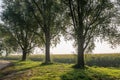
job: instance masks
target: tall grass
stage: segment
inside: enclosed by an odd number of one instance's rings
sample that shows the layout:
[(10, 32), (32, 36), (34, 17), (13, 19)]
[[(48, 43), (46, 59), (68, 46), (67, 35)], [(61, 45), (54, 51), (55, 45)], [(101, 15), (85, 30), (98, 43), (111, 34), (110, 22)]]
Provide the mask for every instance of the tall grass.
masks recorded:
[[(120, 54), (85, 54), (85, 64), (89, 66), (96, 66), (111, 67), (120, 67)], [(77, 55), (73, 54), (63, 54), (59, 55), (51, 55), (52, 61), (52, 62), (65, 63), (71, 64), (76, 63), (76, 59)], [(44, 63), (44, 57), (46, 56), (42, 55), (31, 55), (26, 59), (36, 61), (43, 61)], [(0, 59), (11, 60), (20, 60), (21, 58), (21, 56), (19, 55), (13, 55), (15, 56), (11, 55), (13, 56), (9, 56), (5, 58), (6, 57), (0, 57)]]
[(86, 59), (85, 57), (86, 63), (87, 65), (91, 66), (95, 65), (93, 66), (97, 66), (110, 67), (120, 67), (120, 54), (90, 54), (86, 55)]

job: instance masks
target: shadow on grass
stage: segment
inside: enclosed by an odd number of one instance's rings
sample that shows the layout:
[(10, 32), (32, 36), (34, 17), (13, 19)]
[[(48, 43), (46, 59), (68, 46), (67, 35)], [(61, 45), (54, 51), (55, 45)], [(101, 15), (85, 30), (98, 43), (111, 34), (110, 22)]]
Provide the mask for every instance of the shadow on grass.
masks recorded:
[(42, 62), (44, 63), (40, 64), (40, 66), (44, 66), (53, 65), (55, 63), (50, 63), (52, 62), (48, 63)]
[[(18, 61), (13, 63), (12, 64), (12, 65), (7, 67), (2, 70), (0, 70), (0, 80), (3, 78), (4, 78), (9, 75), (20, 73), (22, 73), (26, 71), (40, 66), (41, 65), (30, 66), (26, 66), (24, 62), (22, 61)], [(15, 68), (17, 66), (20, 68)], [(22, 62), (23, 62), (23, 63), (22, 64)], [(28, 63), (27, 62), (27, 64), (28, 64)]]
[(75, 69), (61, 76), (61, 79), (64, 80), (92, 80), (91, 77), (89, 77), (88, 73), (84, 70), (86, 69)]
[(98, 72), (90, 69), (73, 69), (72, 71), (68, 72), (67, 73), (62, 75), (61, 78), (61, 80), (118, 80), (114, 78), (109, 76), (109, 75), (104, 73), (104, 75), (102, 72)]

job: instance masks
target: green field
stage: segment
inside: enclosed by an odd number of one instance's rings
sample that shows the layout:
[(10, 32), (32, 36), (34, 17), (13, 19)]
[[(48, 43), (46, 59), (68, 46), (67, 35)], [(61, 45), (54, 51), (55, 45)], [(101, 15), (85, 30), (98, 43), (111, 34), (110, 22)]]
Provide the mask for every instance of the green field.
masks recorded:
[(0, 71), (0, 80), (120, 80), (120, 54), (87, 54), (86, 56), (85, 54), (85, 59), (86, 67), (83, 71), (83, 69), (76, 69), (72, 68), (72, 67), (76, 61), (76, 55), (54, 55), (50, 56), (52, 57), (53, 64), (45, 65), (41, 63), (44, 62), (44, 55), (35, 55), (29, 56), (27, 61), (25, 62), (21, 62), (20, 60), (20, 56), (9, 56), (6, 58), (1, 57), (0, 59), (4, 59), (13, 62), (13, 65), (4, 69)]
[[(85, 64), (89, 66), (94, 66), (109, 67), (120, 67), (120, 54), (116, 53), (118, 54), (86, 54), (85, 57)], [(75, 54), (66, 54), (68, 55), (64, 54), (62, 55), (51, 55), (51, 59), (54, 64), (54, 62), (57, 63), (55, 62), (60, 63), (72, 64), (76, 63), (76, 59), (77, 55)], [(44, 62), (44, 55), (32, 55), (28, 56), (27, 60), (37, 61)], [(11, 55), (13, 56), (4, 57), (0, 57), (0, 59), (9, 60), (15, 60), (16, 61), (21, 60), (21, 56), (19, 55), (15, 56)]]

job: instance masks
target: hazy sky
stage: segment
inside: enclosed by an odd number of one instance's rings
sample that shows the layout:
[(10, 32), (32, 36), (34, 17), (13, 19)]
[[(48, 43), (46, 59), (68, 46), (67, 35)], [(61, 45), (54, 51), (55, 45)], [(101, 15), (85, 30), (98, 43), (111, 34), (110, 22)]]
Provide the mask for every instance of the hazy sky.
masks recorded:
[[(51, 53), (60, 53), (58, 54), (62, 53), (65, 54), (63, 53), (69, 54), (70, 53), (74, 53), (75, 51), (75, 50), (72, 45), (74, 43), (72, 41), (68, 41), (66, 42), (62, 37), (61, 40), (60, 44), (58, 44), (55, 48), (51, 49)], [(119, 46), (115, 49), (110, 48), (110, 45), (106, 43), (108, 42), (101, 42), (103, 43), (99, 42), (94, 43), (96, 44), (96, 46), (94, 50), (93, 49), (93, 53), (119, 53), (120, 51), (120, 47)], [(1, 3), (1, 1), (3, 0), (0, 0), (0, 5)], [(0, 10), (1, 12), (1, 7)], [(38, 50), (38, 49), (37, 48), (37, 50)], [(36, 50), (36, 52), (37, 52), (37, 51)]]
[[(51, 50), (51, 53), (64, 53), (62, 54), (67, 53), (67, 54), (75, 52), (75, 50), (72, 45), (74, 43), (72, 41), (68, 41), (66, 42), (62, 37), (61, 39), (61, 43), (57, 45), (57, 47)], [(110, 45), (106, 42), (101, 42), (103, 43), (99, 42), (95, 42), (96, 46), (94, 50), (93, 49), (93, 53), (119, 53), (120, 51), (120, 47), (114, 48), (116, 49), (112, 49)]]

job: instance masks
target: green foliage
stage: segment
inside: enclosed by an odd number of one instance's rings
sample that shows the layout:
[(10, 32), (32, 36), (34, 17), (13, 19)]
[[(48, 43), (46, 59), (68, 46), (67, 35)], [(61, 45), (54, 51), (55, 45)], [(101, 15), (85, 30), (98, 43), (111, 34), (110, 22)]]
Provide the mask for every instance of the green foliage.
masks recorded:
[[(81, 1), (77, 0), (62, 0), (62, 2), (69, 8), (66, 8), (67, 13), (69, 13), (68, 16), (68, 17), (72, 17), (69, 19), (71, 19), (70, 21), (72, 25), (70, 26), (69, 27), (70, 23), (68, 26), (65, 26), (69, 29), (67, 29), (70, 34), (65, 35), (65, 39), (67, 36), (69, 41), (69, 39), (74, 39), (75, 43), (75, 44), (73, 45), (77, 47), (79, 43), (78, 44), (78, 38), (82, 39), (84, 41), (79, 41), (79, 42), (83, 43), (83, 48), (84, 48), (86, 52), (92, 51), (94, 49), (95, 45), (94, 43), (97, 38), (102, 39), (100, 40), (105, 40), (109, 42), (113, 45), (115, 44), (111, 42), (114, 41), (116, 41), (118, 38), (119, 31), (118, 27), (114, 26), (116, 25), (114, 22), (116, 10), (113, 2), (110, 1), (112, 0), (95, 0), (97, 1), (89, 0), (90, 1), (84, 0)], [(113, 39), (114, 38), (116, 39)]]
[(6, 56), (12, 52), (15, 51), (17, 51), (18, 47), (18, 45), (15, 39), (11, 34), (10, 32), (6, 30), (4, 25), (2, 24), (1, 23), (0, 30), (0, 50), (6, 51), (6, 55), (5, 53)]
[[(23, 56), (22, 60), (25, 60), (23, 59), (26, 55), (27, 54), (31, 53), (33, 48), (36, 46), (38, 46), (37, 43), (39, 42), (40, 45), (41, 43), (40, 39), (38, 42), (38, 38), (35, 34), (35, 33), (33, 32), (38, 30), (37, 26), (38, 26), (33, 18), (33, 17), (28, 11), (24, 3), (24, 1), (15, 0), (9, 1), (10, 0), (7, 0), (3, 1), (3, 9), (2, 13), (1, 18), (3, 22), (3, 26), (4, 24), (3, 29), (8, 33), (9, 33), (8, 37), (10, 38), (5, 37), (5, 43), (7, 43), (7, 47), (14, 46), (14, 51), (15, 49), (16, 48), (22, 50), (23, 54), (25, 54), (24, 57)], [(15, 42), (12, 42), (13, 41)]]
[[(50, 37), (50, 43), (51, 45), (55, 45), (60, 41), (59, 37), (60, 37), (59, 33), (62, 31), (60, 30), (62, 25), (63, 19), (64, 21), (64, 16), (62, 14), (63, 10), (59, 0), (54, 1), (54, 0), (47, 1), (43, 0), (41, 1), (31, 0), (27, 1), (23, 0), (25, 1), (25, 5), (26, 7), (29, 11), (29, 13), (31, 13), (33, 15), (35, 20), (39, 26), (38, 27), (39, 31), (35, 32), (43, 41), (45, 44), (46, 40), (46, 36), (45, 38), (46, 35)], [(43, 35), (39, 35), (42, 31)]]

